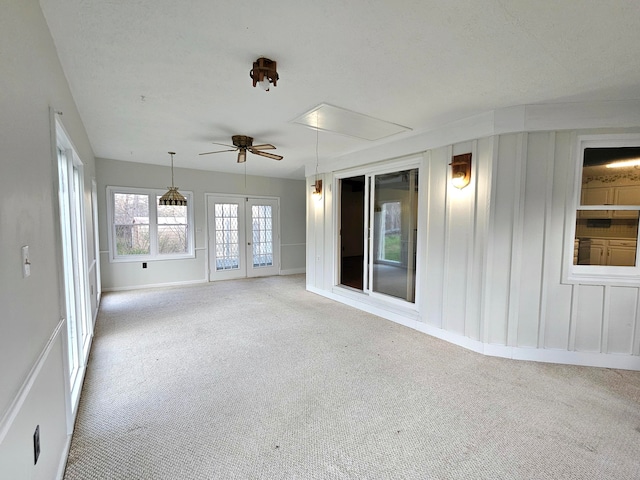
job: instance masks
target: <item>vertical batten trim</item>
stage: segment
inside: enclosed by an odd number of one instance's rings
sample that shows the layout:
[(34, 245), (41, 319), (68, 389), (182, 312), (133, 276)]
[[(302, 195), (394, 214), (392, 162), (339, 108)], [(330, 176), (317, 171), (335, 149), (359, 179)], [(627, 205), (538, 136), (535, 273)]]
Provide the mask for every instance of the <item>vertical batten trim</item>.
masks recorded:
[(568, 344), (568, 351), (575, 351), (576, 335), (577, 325), (577, 321), (578, 301), (580, 285), (572, 285), (571, 292), (571, 307), (569, 327)]
[(477, 312), (477, 305), (472, 302), (473, 298), (474, 273), (475, 253), (478, 249), (476, 248), (477, 240), (476, 236), (477, 228), (477, 216), (476, 211), (478, 204), (478, 158), (477, 154), (478, 150), (478, 140), (472, 141), (472, 154), (471, 175), (472, 183), (471, 185), (474, 189), (473, 200), (468, 202), (469, 218), (469, 227), (470, 233), (468, 237), (467, 259), (466, 290), (466, 298), (464, 326), (465, 336), (472, 338), (477, 338), (477, 333), (473, 336), (473, 332), (479, 332), (479, 324), (475, 328), (471, 330), (469, 323), (471, 319), (475, 317), (476, 323), (479, 323), (479, 315), (474, 315), (469, 312)]
[(601, 323), (600, 340), (600, 353), (609, 353), (608, 340), (609, 334), (610, 314), (611, 292), (612, 286), (606, 285), (603, 292), (602, 319)]
[(483, 343), (489, 343), (489, 327), (487, 323), (491, 320), (490, 309), (491, 302), (488, 297), (492, 290), (488, 287), (493, 284), (494, 255), (495, 233), (495, 220), (494, 207), (496, 203), (497, 187), (497, 175), (493, 175), (498, 161), (498, 154), (500, 139), (499, 135), (491, 138), (491, 159), (488, 169), (488, 176), (487, 183), (490, 187), (489, 196), (486, 207), (488, 212), (487, 225), (486, 254), (484, 261), (484, 271), (481, 296), (481, 311), (480, 338)]
[[(430, 230), (431, 214), (431, 202), (430, 191), (428, 181), (431, 177), (431, 151), (427, 151), (422, 154), (421, 164), (418, 183), (419, 187), (418, 214), (417, 254), (416, 283), (416, 291), (425, 289), (429, 267), (430, 238), (428, 234)], [(427, 317), (428, 307), (428, 295), (421, 294), (416, 300), (416, 305), (418, 309), (420, 321), (428, 324), (430, 319)], [(424, 205), (422, 212), (421, 211), (420, 205)]]
[(640, 287), (637, 291), (636, 309), (635, 316), (635, 322), (632, 329), (632, 349), (631, 351), (632, 355), (640, 355)]
[(551, 241), (550, 234), (551, 230), (554, 175), (556, 134), (553, 132), (548, 133), (548, 140), (546, 164), (545, 172), (547, 180), (545, 191), (544, 227), (543, 236), (543, 248), (542, 255), (543, 261), (540, 282), (540, 288), (538, 334), (537, 348), (544, 348), (545, 340), (547, 301), (548, 296), (547, 289), (547, 272), (551, 269), (549, 257), (549, 253), (551, 250)]
[[(447, 312), (448, 314), (447, 304), (449, 293), (451, 287), (449, 283), (450, 257), (450, 252), (449, 243), (451, 224), (451, 198), (449, 194), (450, 183), (449, 180), (449, 172), (447, 168), (445, 177), (446, 181), (445, 190), (445, 201), (444, 246), (444, 256), (443, 275), (442, 310), (442, 327), (444, 330), (448, 330)], [(449, 145), (447, 148), (447, 159), (451, 159), (453, 152), (453, 145)]]
[(516, 169), (514, 177), (514, 183), (515, 187), (514, 196), (515, 207), (513, 213), (513, 222), (511, 252), (511, 264), (509, 286), (508, 312), (507, 325), (507, 346), (517, 346), (518, 342), (519, 306), (522, 257), (522, 245), (524, 233), (524, 214), (526, 174), (527, 154), (527, 133), (518, 134), (516, 157)]

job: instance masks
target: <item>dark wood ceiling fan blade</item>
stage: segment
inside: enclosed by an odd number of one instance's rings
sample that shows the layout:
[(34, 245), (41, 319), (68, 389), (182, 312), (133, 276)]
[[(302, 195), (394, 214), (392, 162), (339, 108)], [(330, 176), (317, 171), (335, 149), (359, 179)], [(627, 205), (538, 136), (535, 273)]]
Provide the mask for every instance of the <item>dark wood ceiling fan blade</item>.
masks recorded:
[(224, 150), (214, 151), (201, 153), (198, 155), (205, 155), (219, 153), (236, 151), (238, 149), (236, 148), (232, 148), (234, 149)]
[(254, 145), (250, 148), (253, 150), (263, 150), (276, 149), (276, 147), (274, 145), (270, 144), (261, 144), (259, 145)]
[(283, 158), (283, 156), (278, 155), (270, 153), (259, 151), (257, 151), (251, 150), (251, 152), (257, 155), (262, 156), (276, 160), (282, 160)]
[(242, 163), (246, 162), (246, 149), (240, 149), (238, 153), (238, 156), (237, 163)]

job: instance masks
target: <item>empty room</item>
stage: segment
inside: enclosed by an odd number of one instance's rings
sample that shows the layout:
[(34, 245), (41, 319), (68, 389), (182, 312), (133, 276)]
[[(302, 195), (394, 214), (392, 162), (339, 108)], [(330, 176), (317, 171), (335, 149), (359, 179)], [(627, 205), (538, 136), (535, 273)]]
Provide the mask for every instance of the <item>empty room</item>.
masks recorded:
[(0, 137), (1, 141), (0, 276), (0, 479), (456, 479), (461, 478), (640, 479), (640, 76), (637, 2), (412, 1), (326, 2), (279, 0), (275, 2), (4, 0), (0, 3)]

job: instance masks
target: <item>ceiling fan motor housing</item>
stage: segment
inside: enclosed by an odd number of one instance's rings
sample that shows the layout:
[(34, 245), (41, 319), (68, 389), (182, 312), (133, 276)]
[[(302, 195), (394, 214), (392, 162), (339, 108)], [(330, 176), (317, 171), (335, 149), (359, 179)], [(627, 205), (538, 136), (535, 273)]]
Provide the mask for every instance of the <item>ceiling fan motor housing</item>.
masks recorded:
[(232, 138), (233, 145), (240, 148), (245, 148), (250, 147), (252, 146), (253, 138), (249, 136), (241, 135), (233, 135)]

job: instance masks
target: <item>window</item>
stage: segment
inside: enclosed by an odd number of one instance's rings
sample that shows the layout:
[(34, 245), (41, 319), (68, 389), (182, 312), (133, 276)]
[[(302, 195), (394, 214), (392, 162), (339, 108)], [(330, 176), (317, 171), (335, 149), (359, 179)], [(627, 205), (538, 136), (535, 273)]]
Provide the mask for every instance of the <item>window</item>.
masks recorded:
[(638, 256), (638, 241), (640, 210), (640, 136), (583, 136), (578, 139), (578, 163), (575, 193), (575, 212), (572, 235), (568, 236), (572, 241), (568, 281), (590, 283), (617, 282), (625, 284), (640, 283), (640, 262)]
[(137, 188), (107, 187), (110, 253), (111, 261), (157, 260), (181, 258), (189, 258), (194, 256), (193, 239), (193, 195), (189, 192), (181, 192), (187, 199), (188, 206), (179, 206), (157, 205), (164, 191)]

